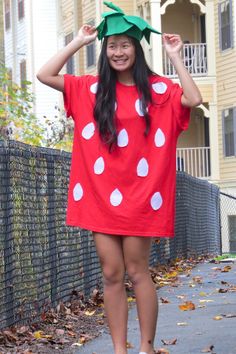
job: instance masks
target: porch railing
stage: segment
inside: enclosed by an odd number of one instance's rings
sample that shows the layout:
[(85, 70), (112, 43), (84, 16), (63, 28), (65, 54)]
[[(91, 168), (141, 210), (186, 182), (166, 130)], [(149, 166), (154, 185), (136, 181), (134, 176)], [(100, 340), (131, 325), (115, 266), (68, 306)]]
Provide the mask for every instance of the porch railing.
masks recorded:
[[(189, 44), (184, 44), (182, 51), (182, 55), (183, 61), (187, 69), (192, 76), (207, 76), (207, 50), (206, 43), (193, 43)], [(164, 75), (171, 77), (173, 77), (177, 76), (177, 74), (172, 64), (165, 51), (163, 49), (163, 69)]]
[(176, 169), (179, 171), (183, 171), (195, 177), (202, 178), (209, 178), (211, 173), (210, 168), (210, 148), (208, 147), (196, 147), (192, 148), (177, 148)]

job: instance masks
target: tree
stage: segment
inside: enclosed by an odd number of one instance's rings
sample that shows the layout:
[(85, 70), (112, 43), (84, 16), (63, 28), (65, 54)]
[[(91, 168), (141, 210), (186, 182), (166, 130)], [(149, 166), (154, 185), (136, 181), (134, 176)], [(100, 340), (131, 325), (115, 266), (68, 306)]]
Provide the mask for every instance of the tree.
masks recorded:
[(8, 70), (5, 66), (1, 65), (0, 68), (0, 139), (12, 139), (24, 142), (29, 144), (42, 146), (44, 138), (43, 136), (44, 130), (36, 117), (32, 112), (34, 98), (32, 92), (29, 90), (30, 82), (24, 81), (21, 86), (18, 85), (11, 80)]
[(73, 128), (74, 130), (73, 121), (71, 120), (66, 117), (64, 112), (60, 107), (56, 106), (55, 107), (55, 114), (53, 118), (53, 120), (45, 116), (43, 117), (48, 128), (47, 129), (46, 146), (48, 147), (55, 148), (68, 151), (71, 151), (72, 147), (73, 135)]
[(40, 120), (32, 113), (34, 100), (34, 96), (30, 89), (31, 82), (27, 81), (22, 82), (22, 87), (12, 81), (9, 72), (5, 66), (0, 64), (0, 139), (12, 139), (33, 145), (42, 146), (64, 150), (71, 151), (72, 146), (73, 126), (72, 121), (67, 119), (63, 110), (56, 106), (55, 107), (55, 115), (53, 118), (44, 116)]

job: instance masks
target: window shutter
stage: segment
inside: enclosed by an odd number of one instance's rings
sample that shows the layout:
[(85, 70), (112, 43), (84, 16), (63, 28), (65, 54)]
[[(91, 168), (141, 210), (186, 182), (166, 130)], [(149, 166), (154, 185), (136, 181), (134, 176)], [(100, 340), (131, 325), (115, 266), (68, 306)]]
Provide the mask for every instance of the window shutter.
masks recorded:
[(10, 0), (5, 0), (4, 3), (4, 10), (5, 26), (5, 30), (6, 30), (10, 29), (11, 25), (11, 13)]
[[(66, 72), (67, 74), (71, 74), (73, 75), (75, 70), (74, 67), (74, 60), (73, 56), (69, 58), (66, 64)], [(65, 36), (65, 45), (69, 44), (73, 39), (74, 36), (73, 33), (69, 33), (69, 34)]]
[(22, 20), (20, 19), (24, 18), (25, 14), (24, 13), (24, 0), (18, 0), (18, 20)]
[(219, 4), (218, 3), (218, 8), (219, 28), (219, 37), (220, 43), (219, 43), (221, 51), (223, 51), (233, 47), (233, 33), (232, 12), (232, 0), (225, 0), (225, 1)]

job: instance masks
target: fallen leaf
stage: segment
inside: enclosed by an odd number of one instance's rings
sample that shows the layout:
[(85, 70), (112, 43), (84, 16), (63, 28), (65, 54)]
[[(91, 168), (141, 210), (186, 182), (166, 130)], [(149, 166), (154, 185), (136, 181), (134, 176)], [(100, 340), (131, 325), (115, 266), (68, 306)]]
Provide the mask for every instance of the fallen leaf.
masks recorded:
[(155, 354), (169, 354), (169, 351), (168, 350), (163, 348), (159, 348), (159, 349), (155, 351)]
[(225, 314), (227, 315), (223, 314), (222, 315), (223, 317), (228, 318), (232, 318), (236, 317), (236, 314)]
[(61, 329), (56, 329), (55, 333), (57, 334), (55, 335), (62, 336), (65, 334), (65, 330)]
[(164, 276), (168, 279), (171, 278), (176, 278), (178, 276), (178, 272), (177, 271), (173, 271), (168, 273)]
[(177, 338), (175, 338), (171, 340), (165, 340), (161, 339), (161, 342), (165, 345), (175, 345), (177, 341)]
[(72, 347), (76, 346), (80, 347), (84, 345), (81, 343), (76, 342), (78, 343), (74, 343), (71, 345)]
[(39, 339), (43, 338), (43, 331), (39, 330), (41, 331), (37, 331), (33, 333), (33, 335), (35, 339)]
[(91, 310), (93, 311), (89, 310), (88, 310), (83, 313), (87, 316), (93, 316), (96, 312), (96, 310)]
[(134, 302), (137, 300), (133, 297), (128, 297), (127, 300), (128, 303), (133, 302)]
[(212, 345), (206, 348), (201, 351), (203, 353), (212, 353), (212, 352), (214, 348), (214, 346)]
[(87, 341), (91, 339), (91, 337), (90, 336), (85, 334), (81, 334), (79, 339), (79, 343), (82, 345), (86, 343)]
[(195, 287), (196, 285), (191, 283), (190, 282), (189, 287)]
[(222, 272), (229, 272), (232, 268), (232, 267), (228, 265), (224, 267), (221, 271)]
[(70, 330), (68, 331), (67, 332), (67, 333), (69, 336), (74, 337), (76, 336), (76, 332), (75, 334), (74, 332)]
[(21, 327), (17, 329), (17, 334), (24, 335), (28, 333), (29, 331), (29, 327), (25, 326), (21, 326)]
[(129, 342), (126, 342), (126, 347), (127, 349), (131, 349), (135, 347)]
[(200, 296), (204, 297), (207, 296), (207, 293), (206, 293), (202, 291), (199, 293), (199, 297)]
[(41, 330), (34, 332), (33, 335), (35, 339), (52, 339), (52, 335), (48, 335), (44, 334), (45, 333)]
[(222, 320), (223, 317), (218, 315), (218, 316), (213, 317), (214, 320)]
[(184, 311), (188, 311), (195, 310), (195, 306), (194, 303), (193, 303), (190, 301), (186, 301), (186, 302), (180, 305), (179, 306), (180, 310)]
[(228, 292), (228, 289), (225, 289), (221, 288), (217, 291), (220, 293), (224, 293)]
[(160, 297), (161, 302), (165, 304), (170, 303), (170, 301), (166, 298), (161, 297), (161, 299)]
[(4, 334), (10, 342), (15, 342), (19, 339), (17, 337), (12, 331), (8, 330), (4, 330), (3, 332)]
[(201, 276), (195, 276), (192, 278), (194, 282), (201, 284), (203, 283), (203, 280)]
[(187, 326), (189, 324), (186, 322), (178, 322), (177, 325), (180, 326)]
[(216, 271), (220, 271), (223, 270), (219, 267), (214, 267), (210, 269), (212, 269), (212, 270)]

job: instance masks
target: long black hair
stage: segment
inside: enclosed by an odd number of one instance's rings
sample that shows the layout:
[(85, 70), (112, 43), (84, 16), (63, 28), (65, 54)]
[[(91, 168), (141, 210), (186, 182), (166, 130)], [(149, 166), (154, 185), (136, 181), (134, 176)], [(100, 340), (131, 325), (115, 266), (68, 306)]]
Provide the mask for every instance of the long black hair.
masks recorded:
[[(104, 37), (102, 47), (98, 62), (98, 71), (99, 79), (94, 110), (94, 116), (97, 123), (101, 139), (111, 148), (117, 141), (117, 134), (115, 118), (116, 92), (116, 81), (117, 79), (116, 72), (110, 65), (107, 56), (107, 45), (108, 37)], [(146, 126), (144, 133), (147, 136), (150, 128), (150, 117), (147, 108), (152, 101), (149, 80), (149, 75), (156, 75), (149, 67), (145, 59), (143, 50), (139, 41), (134, 38), (129, 37), (135, 48), (135, 61), (132, 69), (134, 81), (137, 88), (140, 99), (141, 107), (140, 107), (144, 115)]]

